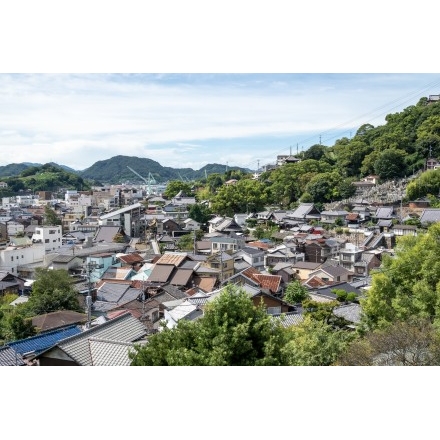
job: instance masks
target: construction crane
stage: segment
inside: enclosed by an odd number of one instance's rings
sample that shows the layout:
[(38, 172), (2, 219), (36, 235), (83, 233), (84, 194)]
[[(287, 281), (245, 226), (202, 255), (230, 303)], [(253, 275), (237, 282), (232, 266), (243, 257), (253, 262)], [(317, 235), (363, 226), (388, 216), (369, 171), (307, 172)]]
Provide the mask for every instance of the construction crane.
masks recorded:
[(127, 166), (127, 168), (140, 178), (146, 183), (147, 187), (147, 195), (150, 195), (151, 193), (151, 185), (153, 185), (157, 183), (156, 181), (150, 172), (148, 174), (148, 179), (145, 178), (138, 173), (133, 169), (131, 167)]

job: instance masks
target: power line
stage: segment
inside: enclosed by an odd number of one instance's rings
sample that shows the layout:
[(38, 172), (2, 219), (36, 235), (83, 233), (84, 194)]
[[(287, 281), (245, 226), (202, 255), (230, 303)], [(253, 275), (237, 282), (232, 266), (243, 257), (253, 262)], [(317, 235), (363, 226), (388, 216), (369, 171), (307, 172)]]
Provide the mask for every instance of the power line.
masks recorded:
[[(299, 144), (305, 144), (318, 138), (321, 145), (321, 136), (334, 131), (358, 120), (362, 118), (370, 117), (368, 119), (363, 121), (362, 125), (368, 123), (372, 120), (384, 115), (388, 115), (391, 111), (401, 107), (401, 106), (413, 101), (423, 93), (435, 87), (440, 86), (440, 79), (437, 79), (418, 89), (408, 93), (404, 97), (397, 98), (372, 110), (338, 125), (325, 131), (321, 131), (320, 133), (316, 133), (309, 137), (300, 141)], [(264, 157), (269, 159), (281, 153), (285, 152), (285, 148)], [(341, 136), (342, 132), (326, 138), (324, 142)], [(257, 161), (252, 161), (242, 167), (249, 168)], [(351, 135), (351, 130), (356, 130), (356, 127), (351, 127), (344, 130)], [(298, 153), (298, 142), (297, 144), (297, 155)], [(393, 108), (389, 106), (393, 104)]]

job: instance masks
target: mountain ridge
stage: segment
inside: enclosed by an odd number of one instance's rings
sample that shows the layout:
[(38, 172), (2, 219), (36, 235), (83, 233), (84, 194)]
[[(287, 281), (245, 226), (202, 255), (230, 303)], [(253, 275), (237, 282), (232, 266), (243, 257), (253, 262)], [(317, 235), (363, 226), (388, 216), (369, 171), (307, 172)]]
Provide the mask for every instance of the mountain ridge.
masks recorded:
[[(226, 170), (240, 170), (246, 172), (251, 172), (251, 170), (239, 167), (214, 163), (208, 164), (198, 170), (190, 168), (175, 168), (163, 166), (160, 163), (149, 158), (142, 158), (135, 156), (116, 155), (110, 158), (101, 160), (96, 162), (89, 167), (83, 170), (75, 170), (70, 167), (50, 162), (51, 165), (54, 165), (79, 176), (86, 179), (103, 183), (113, 184), (120, 183), (124, 181), (144, 182), (141, 178), (131, 171), (130, 168), (146, 179), (152, 178), (158, 183), (164, 183), (170, 180), (185, 180), (189, 181), (204, 178), (207, 174), (219, 173), (223, 174)], [(25, 162), (23, 163), (16, 163), (0, 166), (0, 177), (12, 177), (17, 176), (29, 167), (42, 166), (43, 164)]]

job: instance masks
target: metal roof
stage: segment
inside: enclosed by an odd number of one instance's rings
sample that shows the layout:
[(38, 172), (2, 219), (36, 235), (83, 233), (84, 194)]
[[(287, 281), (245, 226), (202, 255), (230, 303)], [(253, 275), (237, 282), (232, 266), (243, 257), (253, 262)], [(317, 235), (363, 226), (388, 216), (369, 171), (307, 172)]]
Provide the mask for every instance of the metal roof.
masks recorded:
[(60, 341), (64, 339), (81, 333), (81, 329), (77, 325), (73, 325), (48, 332), (41, 333), (39, 335), (16, 341), (6, 344), (22, 355), (26, 353), (32, 353), (37, 354), (54, 346)]
[(135, 204), (131, 205), (114, 211), (107, 214), (105, 214), (99, 217), (101, 221), (102, 220), (112, 218), (133, 210), (136, 209), (140, 208), (143, 206), (140, 202)]

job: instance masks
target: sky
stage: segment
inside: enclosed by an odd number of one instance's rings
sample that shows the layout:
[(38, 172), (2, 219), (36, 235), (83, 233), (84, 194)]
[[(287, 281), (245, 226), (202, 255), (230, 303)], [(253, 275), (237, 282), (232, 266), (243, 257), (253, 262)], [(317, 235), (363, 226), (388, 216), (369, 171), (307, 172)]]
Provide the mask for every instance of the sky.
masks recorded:
[(166, 74), (7, 74), (0, 74), (0, 165), (25, 162), (38, 163), (55, 162), (81, 171), (98, 161), (121, 155), (153, 159), (166, 167), (199, 169), (210, 162), (253, 169), (275, 161), (277, 155), (301, 152), (314, 144), (333, 145), (338, 138), (354, 136), (361, 124), (383, 125), (386, 115), (416, 104), (421, 97), (440, 93), (440, 74), (263, 73), (211, 74), (207, 73), (183, 74), (177, 72)]

